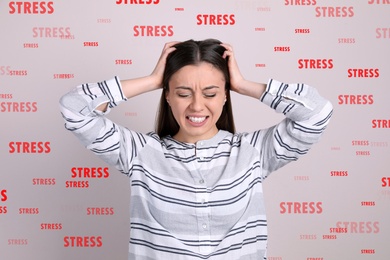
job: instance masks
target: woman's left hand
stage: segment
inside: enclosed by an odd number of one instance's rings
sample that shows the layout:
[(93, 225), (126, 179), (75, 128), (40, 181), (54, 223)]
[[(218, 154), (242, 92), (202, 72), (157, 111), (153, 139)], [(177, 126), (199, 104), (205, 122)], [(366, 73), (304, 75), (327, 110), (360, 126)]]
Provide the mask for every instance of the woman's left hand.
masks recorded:
[(226, 49), (223, 54), (223, 58), (228, 58), (228, 65), (230, 77), (230, 89), (240, 94), (250, 96), (256, 98), (260, 98), (264, 92), (266, 88), (266, 84), (249, 81), (244, 78), (239, 70), (237, 62), (235, 58), (232, 46), (225, 43), (220, 44)]
[(230, 84), (231, 90), (240, 93), (241, 89), (244, 85), (245, 84), (245, 80), (242, 75), (238, 67), (238, 65), (234, 55), (233, 49), (231, 45), (224, 43), (221, 44), (226, 50), (223, 55), (223, 59), (228, 57), (228, 65), (230, 77)]

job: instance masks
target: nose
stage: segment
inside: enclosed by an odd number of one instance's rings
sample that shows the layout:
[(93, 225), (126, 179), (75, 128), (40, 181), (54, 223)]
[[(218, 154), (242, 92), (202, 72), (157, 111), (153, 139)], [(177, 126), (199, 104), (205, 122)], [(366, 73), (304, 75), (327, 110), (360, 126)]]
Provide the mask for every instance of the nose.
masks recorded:
[(193, 95), (193, 98), (192, 98), (190, 106), (191, 110), (192, 110), (196, 112), (202, 111), (204, 106), (203, 102), (203, 98), (199, 95)]

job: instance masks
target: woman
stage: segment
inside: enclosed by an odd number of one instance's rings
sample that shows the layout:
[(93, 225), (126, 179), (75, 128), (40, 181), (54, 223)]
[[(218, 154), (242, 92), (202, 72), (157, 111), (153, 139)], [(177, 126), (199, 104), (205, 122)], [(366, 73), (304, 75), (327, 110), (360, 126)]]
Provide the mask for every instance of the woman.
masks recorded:
[[(251, 82), (243, 78), (238, 68), (231, 46), (211, 39), (203, 41), (170, 42), (166, 44), (154, 70), (149, 76), (121, 81), (118, 77), (99, 83), (81, 85), (61, 98), (60, 104), (66, 128), (74, 133), (86, 147), (129, 177), (131, 186), (129, 259), (145, 260), (158, 259), (230, 259), (266, 259), (267, 233), (267, 224), (264, 205), (262, 183), (272, 172), (306, 153), (313, 143), (317, 142), (328, 123), (332, 112), (332, 105), (318, 94), (315, 89), (304, 84), (284, 84), (271, 79), (267, 84)], [(156, 131), (146, 134), (138, 133), (117, 125), (104, 117), (109, 110), (130, 98), (143, 93), (162, 88), (162, 93)], [(230, 91), (256, 98), (287, 117), (277, 125), (251, 133), (235, 133), (230, 98)]]

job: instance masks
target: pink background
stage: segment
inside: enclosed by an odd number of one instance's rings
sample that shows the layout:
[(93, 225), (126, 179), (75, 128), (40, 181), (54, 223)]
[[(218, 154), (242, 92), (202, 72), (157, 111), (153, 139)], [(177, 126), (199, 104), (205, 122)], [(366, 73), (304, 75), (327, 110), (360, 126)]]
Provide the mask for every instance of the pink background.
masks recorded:
[[(165, 42), (177, 40), (216, 38), (233, 46), (242, 73), (250, 80), (265, 82), (271, 77), (288, 83), (303, 82), (315, 87), (334, 104), (334, 116), (322, 140), (306, 156), (274, 173), (265, 184), (266, 200), (269, 222), (269, 260), (387, 259), (390, 254), (390, 152), (390, 89), (390, 1), (364, 0), (360, 1), (312, 0), (300, 1), (264, 0), (206, 1), (128, 0), (129, 4), (117, 4), (115, 0), (97, 1), (65, 1), (27, 2), (0, 1), (0, 125), (0, 259), (127, 259), (129, 220), (128, 212), (129, 196), (128, 179), (110, 167), (108, 178), (72, 178), (72, 168), (77, 167), (103, 170), (107, 166), (88, 151), (64, 128), (58, 105), (60, 96), (81, 83), (101, 81), (117, 75), (123, 79), (147, 75), (153, 70)], [(109, 117), (118, 123), (141, 132), (152, 131), (160, 92), (156, 91), (136, 97), (112, 111)], [(268, 127), (280, 121), (282, 117), (258, 101), (232, 93), (237, 131), (248, 131)], [(220, 24), (212, 24), (210, 19), (198, 19), (202, 17), (221, 15)], [(304, 66), (304, 59), (322, 60), (312, 68)], [(77, 181), (88, 188), (67, 188), (70, 182)], [(152, 35), (140, 30), (141, 26), (153, 26)], [(82, 244), (72, 244), (72, 237), (82, 237)], [(350, 73), (353, 69), (362, 70), (362, 77)], [(97, 214), (92, 214), (92, 208), (105, 208)], [(17, 142), (25, 142), (26, 147), (18, 150)], [(351, 103), (344, 95), (353, 95), (355, 102)], [(318, 203), (311, 213), (310, 203)], [(288, 210), (289, 201), (297, 206)], [(287, 47), (282, 51), (275, 51), (275, 47)], [(374, 120), (386, 120), (380, 125)], [(304, 29), (304, 33), (297, 33), (297, 29)]]

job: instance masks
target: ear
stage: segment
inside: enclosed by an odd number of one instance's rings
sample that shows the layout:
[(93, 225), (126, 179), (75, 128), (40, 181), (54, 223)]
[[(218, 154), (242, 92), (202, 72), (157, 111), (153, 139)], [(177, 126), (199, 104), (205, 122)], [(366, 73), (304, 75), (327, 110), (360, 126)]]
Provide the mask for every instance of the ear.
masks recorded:
[(167, 91), (167, 89), (162, 90), (164, 91), (166, 101), (167, 101), (168, 104), (169, 102), (169, 91)]

